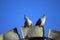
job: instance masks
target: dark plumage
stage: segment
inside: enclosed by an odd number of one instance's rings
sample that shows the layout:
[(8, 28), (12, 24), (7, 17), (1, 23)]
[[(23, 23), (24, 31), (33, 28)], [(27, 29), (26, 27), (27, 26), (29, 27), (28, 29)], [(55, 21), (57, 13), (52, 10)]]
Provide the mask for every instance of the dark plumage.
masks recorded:
[(14, 27), (13, 32), (15, 32), (17, 34), (20, 39), (20, 36), (16, 27), (15, 29)]
[(46, 16), (44, 14), (43, 17), (38, 19), (37, 24), (36, 22), (35, 26), (38, 26), (43, 28), (43, 38), (44, 36), (44, 27), (43, 26), (45, 22), (46, 18)]
[(18, 34), (17, 29), (17, 28), (12, 29), (14, 30), (14, 32)]
[(24, 16), (25, 21), (24, 26), (24, 27), (28, 27), (32, 26), (32, 21), (26, 16)]
[(37, 23), (34, 25), (38, 26), (36, 25), (40, 26), (43, 26), (45, 22), (46, 18), (46, 16), (44, 14), (43, 17), (38, 19)]
[(38, 26), (42, 25), (41, 24), (41, 19), (38, 19), (38, 20), (35, 25)]

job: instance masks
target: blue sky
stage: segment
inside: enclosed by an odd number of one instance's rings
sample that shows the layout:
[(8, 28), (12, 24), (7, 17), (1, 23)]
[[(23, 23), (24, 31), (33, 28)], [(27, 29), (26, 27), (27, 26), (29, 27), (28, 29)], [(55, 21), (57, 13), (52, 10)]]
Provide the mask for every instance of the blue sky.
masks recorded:
[(0, 0), (0, 34), (4, 33), (16, 27), (17, 28), (20, 35), (21, 37), (21, 33), (20, 30), (21, 32), (20, 27), (23, 26), (24, 26), (24, 15), (26, 15), (32, 20), (33, 24), (34, 26), (36, 22), (36, 21), (44, 15), (42, 14), (45, 14), (47, 18), (46, 21), (45, 26), (44, 24), (45, 32), (45, 36), (47, 36), (49, 29), (51, 29), (55, 30), (60, 31), (60, 0)]

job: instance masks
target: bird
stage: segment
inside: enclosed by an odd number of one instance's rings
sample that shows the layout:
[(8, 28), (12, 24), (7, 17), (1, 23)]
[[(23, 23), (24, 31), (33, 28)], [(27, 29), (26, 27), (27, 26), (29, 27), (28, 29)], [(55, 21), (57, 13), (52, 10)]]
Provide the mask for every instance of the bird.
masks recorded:
[(3, 34), (3, 40), (20, 40), (20, 36), (18, 32), (17, 28), (12, 28), (14, 29), (10, 30), (7, 32)]
[(25, 24), (24, 22), (24, 27), (28, 27), (32, 26), (32, 21), (25, 15), (24, 14)]
[(43, 29), (42, 28), (43, 32), (43, 36), (44, 38), (44, 27), (43, 27), (45, 23), (46, 19), (46, 16), (44, 15), (43, 14), (42, 18), (39, 18), (35, 25), (35, 26), (42, 27)]
[(38, 26), (36, 25), (40, 26), (43, 26), (44, 25), (46, 20), (46, 16), (44, 15), (43, 14), (42, 18), (39, 18), (35, 25)]

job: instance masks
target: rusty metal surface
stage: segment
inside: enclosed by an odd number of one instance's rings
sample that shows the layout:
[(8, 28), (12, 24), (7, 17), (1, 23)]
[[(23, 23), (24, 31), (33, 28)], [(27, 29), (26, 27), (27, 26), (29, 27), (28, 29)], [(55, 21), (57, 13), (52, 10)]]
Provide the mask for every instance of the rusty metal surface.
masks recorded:
[(50, 28), (48, 37), (55, 40), (60, 40), (60, 32), (55, 30), (51, 30)]

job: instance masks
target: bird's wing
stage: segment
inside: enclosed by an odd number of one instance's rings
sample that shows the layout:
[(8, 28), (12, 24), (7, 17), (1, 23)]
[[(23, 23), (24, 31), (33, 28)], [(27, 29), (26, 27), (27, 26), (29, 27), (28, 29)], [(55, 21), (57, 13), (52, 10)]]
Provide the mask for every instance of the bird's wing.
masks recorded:
[[(29, 27), (32, 23), (32, 22), (27, 16), (23, 16), (25, 17), (25, 20), (28, 24)], [(26, 23), (26, 25), (27, 25), (27, 24)]]
[(41, 19), (41, 25), (45, 25), (44, 24), (46, 20), (46, 16), (44, 15)]

